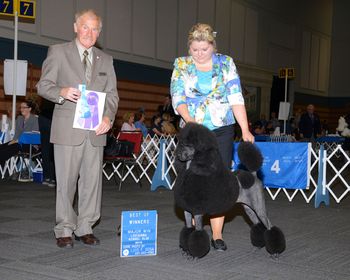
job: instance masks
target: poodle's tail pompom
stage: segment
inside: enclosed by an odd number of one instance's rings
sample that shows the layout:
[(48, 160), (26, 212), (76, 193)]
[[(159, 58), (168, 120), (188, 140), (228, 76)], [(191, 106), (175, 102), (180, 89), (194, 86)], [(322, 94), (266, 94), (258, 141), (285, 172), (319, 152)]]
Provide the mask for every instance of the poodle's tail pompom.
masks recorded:
[(194, 231), (194, 227), (187, 228), (186, 226), (181, 230), (180, 235), (180, 247), (185, 253), (189, 254), (188, 242), (190, 234)]
[(204, 230), (194, 230), (190, 235), (188, 240), (188, 244), (189, 254), (195, 258), (201, 258), (205, 256), (210, 250), (210, 244), (209, 237), (208, 233)]
[(266, 226), (261, 223), (257, 223), (257, 224), (252, 225), (250, 232), (250, 237), (252, 245), (259, 248), (263, 248), (265, 245), (265, 243), (264, 234), (267, 229)]
[(263, 158), (261, 153), (257, 146), (249, 142), (241, 142), (238, 147), (238, 155), (241, 162), (250, 172), (258, 171), (261, 167), (263, 162)]
[(285, 237), (282, 231), (278, 227), (274, 226), (269, 230), (266, 230), (264, 234), (265, 243), (266, 251), (272, 255), (278, 255), (285, 251), (286, 247), (286, 242)]

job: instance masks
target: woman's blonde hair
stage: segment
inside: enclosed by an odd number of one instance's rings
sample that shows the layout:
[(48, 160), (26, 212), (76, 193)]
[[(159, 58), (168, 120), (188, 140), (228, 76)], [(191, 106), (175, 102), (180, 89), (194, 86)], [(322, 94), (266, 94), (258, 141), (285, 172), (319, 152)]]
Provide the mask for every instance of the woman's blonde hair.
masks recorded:
[(205, 41), (213, 45), (214, 49), (215, 52), (216, 50), (216, 42), (215, 38), (216, 32), (214, 32), (211, 26), (207, 24), (202, 23), (198, 23), (194, 25), (193, 25), (190, 30), (188, 36), (188, 47), (190, 47), (191, 43), (194, 41)]
[(126, 112), (123, 116), (123, 120), (124, 122), (128, 122), (131, 117), (133, 116), (134, 118), (134, 113), (130, 112)]

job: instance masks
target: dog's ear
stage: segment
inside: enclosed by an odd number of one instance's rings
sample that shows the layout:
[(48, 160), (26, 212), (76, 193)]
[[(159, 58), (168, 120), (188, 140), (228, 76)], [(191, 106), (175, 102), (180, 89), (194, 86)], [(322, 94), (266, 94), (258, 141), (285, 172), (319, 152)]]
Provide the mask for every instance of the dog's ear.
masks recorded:
[(209, 147), (208, 146), (206, 150), (197, 150), (195, 154), (194, 159), (191, 163), (190, 169), (191, 167), (192, 172), (198, 175), (206, 176), (224, 168), (222, 159), (221, 158), (220, 154), (217, 148)]

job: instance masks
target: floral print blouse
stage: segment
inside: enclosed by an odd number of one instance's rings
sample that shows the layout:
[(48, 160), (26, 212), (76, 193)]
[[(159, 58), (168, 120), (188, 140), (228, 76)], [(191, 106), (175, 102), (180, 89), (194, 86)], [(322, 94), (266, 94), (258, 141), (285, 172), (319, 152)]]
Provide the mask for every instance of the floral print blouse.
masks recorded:
[(212, 130), (216, 128), (236, 123), (230, 106), (244, 103), (244, 99), (242, 93), (239, 76), (235, 65), (232, 58), (228, 56), (215, 53), (212, 58), (213, 62), (211, 85), (211, 91), (204, 93), (200, 90), (201, 87), (198, 82), (198, 73), (194, 62), (191, 56), (181, 57), (177, 58), (174, 63), (174, 68), (171, 79), (171, 85), (170, 89), (172, 98), (172, 103), (176, 114), (178, 114), (176, 108), (182, 104), (187, 104), (188, 109), (190, 114), (197, 122), (206, 126)]

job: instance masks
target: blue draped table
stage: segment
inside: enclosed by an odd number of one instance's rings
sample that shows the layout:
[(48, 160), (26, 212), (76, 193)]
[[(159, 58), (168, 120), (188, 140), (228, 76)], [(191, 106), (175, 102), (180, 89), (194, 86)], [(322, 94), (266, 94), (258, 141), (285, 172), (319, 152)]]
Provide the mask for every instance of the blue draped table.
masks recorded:
[(338, 143), (340, 144), (344, 142), (345, 140), (345, 138), (340, 136), (323, 136), (318, 138), (317, 137), (316, 142), (325, 143)]
[[(320, 146), (323, 145), (327, 152), (327, 154), (329, 154), (333, 152), (337, 147), (339, 145), (343, 143), (344, 143), (345, 139), (344, 137), (338, 136), (333, 136), (327, 135), (329, 136), (323, 136), (316, 139), (315, 138), (316, 144), (316, 149), (319, 150)], [(340, 155), (336, 155), (337, 157)]]
[(38, 132), (23, 132), (20, 136), (18, 140), (18, 143), (21, 145), (29, 145), (29, 173), (30, 179), (32, 176), (32, 171), (30, 167), (32, 166), (32, 146), (35, 145), (39, 145), (41, 144), (40, 133)]

